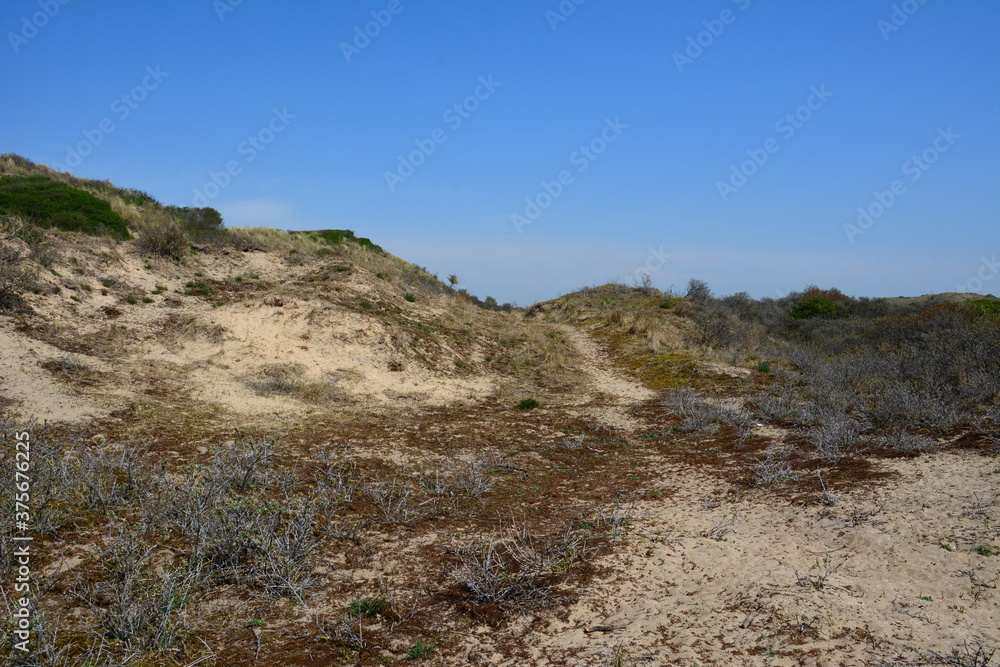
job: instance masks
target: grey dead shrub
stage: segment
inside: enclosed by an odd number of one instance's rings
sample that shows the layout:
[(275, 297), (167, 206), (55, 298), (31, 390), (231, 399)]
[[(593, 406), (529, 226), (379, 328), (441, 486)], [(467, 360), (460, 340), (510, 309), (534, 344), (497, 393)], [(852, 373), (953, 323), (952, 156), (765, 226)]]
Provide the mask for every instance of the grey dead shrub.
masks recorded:
[(837, 492), (832, 486), (828, 488), (822, 476), (822, 472), (819, 468), (817, 471), (817, 477), (821, 487), (821, 493), (812, 497), (828, 507), (837, 506), (845, 492)]
[(844, 419), (839, 419), (811, 429), (808, 435), (812, 445), (821, 459), (826, 462), (835, 465), (850, 456), (858, 454), (860, 446), (864, 443), (859, 425), (855, 422)]
[(313, 582), (314, 552), (320, 544), (317, 534), (317, 517), (322, 509), (317, 503), (302, 499), (289, 503), (264, 499), (254, 493), (240, 494), (231, 489), (226, 491), (201, 479), (181, 488), (163, 515), (170, 521), (169, 527), (186, 541), (189, 568), (204, 575), (204, 579), (219, 583), (251, 584), (268, 597), (301, 595)]
[(616, 542), (627, 534), (627, 530), (637, 516), (637, 502), (633, 500), (627, 501), (621, 497), (616, 497), (613, 503), (608, 507), (599, 506), (583, 521), (582, 526), (599, 535), (609, 538), (612, 543)]
[(302, 504), (286, 513), (282, 513), (281, 520), (271, 522), (260, 546), (260, 554), (252, 568), (251, 577), (256, 584), (260, 586), (269, 598), (294, 597), (300, 599), (305, 592), (315, 584), (316, 578), (313, 572), (315, 566), (314, 553), (320, 544), (313, 527), (319, 508), (310, 504)]
[[(73, 470), (73, 457), (79, 446), (79, 437), (58, 435), (48, 426), (34, 421), (22, 422), (9, 417), (3, 418), (3, 447), (0, 455), (4, 463), (4, 470), (14, 470), (16, 433), (28, 433), (31, 451), (31, 499), (32, 529), (40, 534), (55, 535), (78, 514), (80, 500), (79, 481)], [(14, 475), (0, 475), (0, 489), (8, 499), (14, 497)], [(9, 512), (4, 518), (7, 523), (14, 517)]]
[(290, 266), (302, 266), (310, 264), (314, 261), (314, 258), (307, 254), (292, 250), (285, 258), (285, 262)]
[(148, 489), (149, 469), (146, 459), (147, 448), (131, 444), (116, 445), (102, 441), (94, 446), (86, 444), (77, 447), (72, 472), (78, 484), (83, 508), (107, 514), (116, 509), (125, 507)]
[(662, 403), (674, 416), (681, 418), (680, 430), (687, 432), (701, 430), (716, 425), (738, 426), (750, 422), (750, 416), (741, 409), (732, 406), (721, 401), (708, 399), (699, 392), (690, 387), (684, 386), (668, 392), (664, 397)]
[(580, 434), (568, 436), (549, 446), (549, 448), (558, 450), (575, 451), (580, 450), (585, 448), (587, 435), (583, 433)]
[(947, 655), (936, 651), (931, 651), (925, 654), (921, 651), (919, 661), (907, 663), (905, 665), (941, 665), (949, 667), (997, 667), (1000, 663), (994, 661), (994, 657), (1000, 648), (984, 646), (980, 640), (976, 640), (971, 646), (967, 641), (960, 647), (953, 648)]
[(931, 451), (938, 448), (938, 444), (934, 439), (924, 435), (901, 429), (896, 429), (878, 439), (878, 444), (880, 448), (887, 449), (895, 452), (916, 454)]
[(267, 486), (274, 467), (274, 450), (278, 437), (265, 438), (239, 435), (234, 441), (224, 443), (215, 450), (213, 460), (205, 471), (208, 481), (223, 488), (232, 488), (240, 491)]
[(804, 403), (801, 397), (796, 394), (796, 390), (793, 386), (776, 383), (771, 389), (750, 394), (748, 401), (748, 405), (754, 418), (764, 422), (777, 422), (790, 421), (798, 423), (803, 420), (802, 411)]
[(753, 425), (749, 423), (745, 424), (742, 424), (737, 427), (737, 442), (736, 447), (741, 448), (747, 445), (753, 436)]
[(297, 474), (276, 464), (274, 452), (277, 437), (240, 437), (218, 447), (207, 465), (190, 466), (179, 475), (171, 476), (163, 474), (156, 477), (141, 512), (146, 524), (174, 533), (183, 540), (190, 570), (199, 573), (201, 583), (233, 583), (249, 585), (267, 597), (300, 596), (312, 585), (315, 551), (320, 545), (319, 535), (331, 533), (332, 515), (352, 492), (348, 486), (354, 482), (337, 471), (351, 466), (346, 461), (321, 463), (315, 472), (316, 481), (306, 492), (295, 491), (304, 482)]
[(793, 470), (791, 466), (785, 459), (787, 452), (779, 449), (769, 449), (765, 454), (764, 458), (750, 458), (748, 468), (751, 474), (750, 485), (757, 486), (768, 485), (783, 481), (794, 481), (798, 479), (798, 475)]
[(553, 602), (556, 598), (550, 580), (553, 575), (564, 571), (580, 560), (586, 558), (587, 548), (582, 536), (571, 530), (550, 536), (535, 536), (524, 528), (512, 528), (506, 535), (498, 536), (493, 535), (480, 537), (454, 551), (453, 563), (445, 569), (446, 575), (458, 585), (472, 603), (479, 605), (495, 605), (501, 609), (521, 612)]
[(74, 594), (88, 605), (97, 614), (100, 637), (119, 642), (127, 649), (149, 650), (168, 648), (175, 643), (182, 628), (178, 614), (188, 604), (190, 591), (189, 580), (184, 572), (157, 561), (157, 546), (146, 542), (137, 532), (118, 526), (112, 526), (111, 534), (105, 538), (102, 546), (94, 553), (92, 561), (95, 567), (89, 579), (78, 583)]
[(313, 491), (319, 504), (332, 509), (351, 501), (358, 489), (358, 477), (357, 462), (350, 456), (351, 450), (350, 445), (342, 445), (335, 449), (325, 449), (319, 454), (312, 472), (314, 482)]
[(350, 456), (351, 450), (350, 445), (342, 445), (336, 448), (323, 450), (319, 455), (312, 471), (314, 483), (310, 490), (310, 501), (317, 509), (315, 522), (318, 530), (327, 537), (357, 541), (357, 531), (360, 526), (359, 521), (347, 522), (341, 515), (341, 509), (355, 498), (359, 491), (359, 476), (356, 461)]
[(735, 515), (734, 516), (718, 521), (713, 526), (706, 530), (698, 533), (698, 536), (713, 539), (717, 541), (724, 541), (729, 533), (736, 532), (736, 526), (741, 523)]
[(83, 360), (81, 356), (73, 353), (66, 353), (58, 358), (44, 364), (44, 367), (53, 372), (75, 379), (80, 376), (89, 374), (92, 370)]
[(3, 619), (0, 624), (0, 664), (16, 667), (73, 667), (80, 664), (77, 656), (73, 656), (73, 647), (62, 640), (60, 633), (59, 616), (41, 607), (42, 603), (52, 592), (59, 572), (29, 583), (30, 589), (26, 596), (28, 600), (30, 638), (27, 654), (15, 645), (22, 640), (12, 633), (15, 628), (14, 605), (16, 597), (0, 594), (0, 613)]
[(620, 645), (610, 646), (604, 645), (601, 649), (601, 653), (595, 656), (592, 662), (588, 663), (590, 667), (637, 667), (642, 659), (635, 656), (630, 646)]
[(797, 585), (804, 587), (809, 587), (820, 591), (830, 585), (829, 578), (845, 563), (834, 564), (833, 559), (828, 555), (823, 557), (822, 562), (818, 561), (804, 574), (799, 574), (798, 570), (795, 570), (796, 581)]
[(435, 516), (438, 511), (438, 498), (420, 499), (413, 488), (406, 480), (396, 477), (384, 481), (379, 474), (373, 480), (362, 483), (360, 489), (371, 501), (377, 515), (385, 523), (405, 525), (413, 525)]
[(215, 504), (197, 525), (198, 533), (188, 536), (194, 540), (192, 556), (203, 561), (210, 571), (222, 582), (245, 583), (252, 578), (248, 574), (264, 552), (265, 537), (271, 532), (276, 515), (281, 515), (276, 504), (253, 496), (233, 496), (223, 498)]
[(488, 450), (484, 452), (464, 452), (443, 462), (441, 471), (436, 475), (435, 483), (440, 492), (451, 493), (472, 498), (478, 498), (491, 490), (495, 482), (493, 475), (496, 471), (508, 469), (507, 457), (496, 450)]
[(200, 544), (210, 512), (221, 502), (225, 494), (222, 488), (217, 484), (209, 483), (197, 467), (184, 468), (178, 476), (159, 475), (151, 482), (149, 492), (144, 498), (140, 508), (140, 515), (145, 525), (158, 527), (179, 534), (195, 546), (196, 553)]

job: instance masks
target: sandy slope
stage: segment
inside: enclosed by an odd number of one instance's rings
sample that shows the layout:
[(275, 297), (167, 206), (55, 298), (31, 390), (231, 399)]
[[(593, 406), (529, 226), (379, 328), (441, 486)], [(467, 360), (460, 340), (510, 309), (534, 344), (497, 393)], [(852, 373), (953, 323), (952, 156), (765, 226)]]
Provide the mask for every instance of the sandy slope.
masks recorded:
[[(294, 416), (329, 408), (332, 401), (392, 406), (441, 405), (480, 399), (497, 388), (488, 375), (455, 375), (452, 361), (464, 355), (450, 349), (442, 336), (419, 357), (411, 350), (416, 336), (399, 320), (430, 318), (443, 312), (431, 302), (408, 304), (385, 283), (369, 276), (360, 268), (321, 285), (340, 300), (389, 300), (402, 304), (404, 312), (393, 318), (360, 312), (315, 297), (318, 288), (303, 283), (305, 277), (330, 271), (336, 260), (289, 267), (278, 253), (236, 253), (192, 258), (187, 265), (152, 265), (126, 245), (114, 246), (95, 239), (77, 238), (63, 246), (59, 261), (40, 277), (60, 293), (30, 296), (33, 323), (47, 322), (53, 342), (66, 349), (86, 337), (99, 347), (115, 337), (116, 349), (68, 355), (88, 368), (106, 372), (100, 387), (84, 387), (56, 378), (39, 364), (68, 357), (64, 349), (16, 331), (14, 319), (0, 319), (0, 396), (6, 396), (19, 414), (71, 423), (106, 414), (142, 397), (148, 384), (163, 374), (182, 383), (179, 392), (191, 401), (208, 404), (241, 418)], [(274, 366), (301, 370), (301, 382), (315, 389), (320, 397), (311, 403), (278, 394), (262, 394), (251, 387), (252, 381)], [(226, 281), (249, 274), (257, 277), (241, 284), (251, 290), (232, 302), (212, 304), (215, 298), (184, 296), (189, 281)], [(123, 303), (126, 294), (152, 297), (152, 303)], [(67, 288), (75, 291), (77, 301), (68, 299)], [(114, 282), (111, 289), (100, 290), (101, 284)]]
[[(917, 659), (912, 647), (947, 654), (965, 642), (995, 646), (1000, 640), (1000, 608), (995, 592), (1000, 578), (1000, 558), (982, 556), (973, 549), (997, 539), (998, 462), (968, 453), (946, 453), (884, 463), (899, 479), (873, 491), (851, 491), (832, 509), (818, 502), (793, 503), (769, 501), (766, 489), (744, 497), (725, 497), (725, 486), (693, 469), (663, 468), (664, 498), (644, 501), (632, 534), (605, 563), (609, 576), (588, 590), (572, 608), (567, 622), (555, 621), (532, 638), (535, 665), (596, 664), (616, 646), (646, 665), (859, 665), (880, 659)], [(610, 632), (585, 632), (593, 626), (613, 626)], [(727, 532), (706, 537), (713, 528)], [(856, 511), (865, 517), (853, 526)], [(864, 514), (881, 507), (873, 517)]]
[[(110, 402), (98, 402), (89, 398), (78, 389), (59, 381), (40, 365), (46, 362), (57, 362), (67, 357), (67, 353), (41, 341), (27, 339), (16, 331), (9, 321), (0, 320), (0, 387), (7, 399), (24, 408), (24, 412), (40, 420), (73, 422), (106, 414), (110, 409)], [(101, 361), (94, 359), (84, 359), (89, 365), (102, 366)]]

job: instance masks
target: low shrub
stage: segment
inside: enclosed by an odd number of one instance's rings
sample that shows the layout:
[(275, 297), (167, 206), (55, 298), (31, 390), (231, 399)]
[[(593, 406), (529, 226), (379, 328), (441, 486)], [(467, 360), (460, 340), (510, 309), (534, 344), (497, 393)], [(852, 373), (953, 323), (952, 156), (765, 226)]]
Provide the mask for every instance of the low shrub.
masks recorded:
[(384, 597), (365, 597), (361, 598), (352, 599), (349, 604), (349, 610), (351, 614), (361, 617), (373, 617), (382, 614), (388, 606), (388, 599)]
[(136, 246), (141, 254), (165, 257), (177, 261), (186, 255), (190, 247), (190, 240), (177, 222), (171, 218), (164, 216), (155, 218), (141, 227)]
[(90, 235), (107, 235), (121, 241), (132, 238), (125, 221), (113, 210), (108, 202), (82, 190), (44, 176), (34, 175), (30, 176), (0, 176), (0, 213), (12, 213), (22, 216), (39, 227), (51, 227), (67, 231), (81, 232)]
[(0, 241), (0, 310), (15, 311), (25, 309), (24, 294), (38, 289), (38, 276), (37, 271), (27, 260), (23, 253), (11, 244), (4, 244)]

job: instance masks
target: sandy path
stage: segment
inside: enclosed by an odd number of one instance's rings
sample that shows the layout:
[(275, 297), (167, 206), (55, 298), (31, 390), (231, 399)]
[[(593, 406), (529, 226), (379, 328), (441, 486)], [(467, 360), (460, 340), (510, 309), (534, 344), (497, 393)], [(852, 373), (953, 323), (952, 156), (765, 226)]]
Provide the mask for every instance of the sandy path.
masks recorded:
[(627, 431), (634, 430), (640, 426), (639, 422), (625, 411), (630, 405), (655, 397), (655, 392), (629, 378), (611, 365), (607, 356), (597, 343), (583, 331), (570, 325), (557, 326), (574, 347), (580, 356), (582, 368), (588, 379), (590, 402), (597, 404), (588, 406), (588, 413), (598, 415), (602, 421)]

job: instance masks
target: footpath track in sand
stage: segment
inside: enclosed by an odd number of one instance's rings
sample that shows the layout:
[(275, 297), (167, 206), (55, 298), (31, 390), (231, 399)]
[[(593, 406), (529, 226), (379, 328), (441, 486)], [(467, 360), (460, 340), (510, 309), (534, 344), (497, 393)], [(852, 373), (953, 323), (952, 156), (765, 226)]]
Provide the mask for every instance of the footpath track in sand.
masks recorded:
[(588, 413), (594, 413), (602, 420), (627, 432), (633, 431), (640, 427), (639, 422), (626, 411), (630, 406), (655, 396), (655, 392), (627, 376), (612, 365), (607, 355), (595, 340), (584, 331), (571, 325), (565, 324), (558, 327), (580, 356), (582, 368), (588, 379), (588, 393), (592, 405), (588, 407)]

